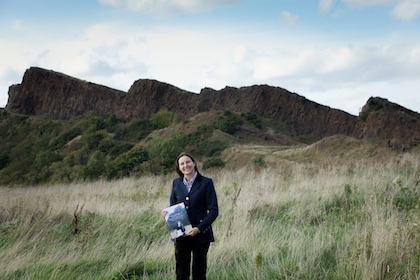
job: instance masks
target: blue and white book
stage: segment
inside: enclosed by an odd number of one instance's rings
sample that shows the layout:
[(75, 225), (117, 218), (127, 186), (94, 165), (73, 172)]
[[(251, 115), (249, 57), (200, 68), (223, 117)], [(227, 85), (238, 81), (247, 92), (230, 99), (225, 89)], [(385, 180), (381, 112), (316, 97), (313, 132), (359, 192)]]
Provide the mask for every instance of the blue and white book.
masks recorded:
[(168, 229), (170, 233), (171, 239), (175, 239), (185, 235), (188, 231), (192, 229), (192, 226), (189, 219), (185, 206), (186, 205), (182, 202), (172, 206), (162, 209), (167, 212), (165, 219)]

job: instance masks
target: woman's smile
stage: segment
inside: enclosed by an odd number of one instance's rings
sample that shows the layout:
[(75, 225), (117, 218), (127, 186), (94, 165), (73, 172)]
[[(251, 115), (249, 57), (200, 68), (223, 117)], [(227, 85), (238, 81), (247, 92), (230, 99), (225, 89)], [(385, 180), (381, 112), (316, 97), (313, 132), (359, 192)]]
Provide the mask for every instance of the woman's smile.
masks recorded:
[(178, 164), (179, 162), (179, 168), (181, 171), (185, 176), (190, 175), (192, 176), (194, 174), (195, 170), (195, 163), (187, 156), (183, 156), (179, 159)]

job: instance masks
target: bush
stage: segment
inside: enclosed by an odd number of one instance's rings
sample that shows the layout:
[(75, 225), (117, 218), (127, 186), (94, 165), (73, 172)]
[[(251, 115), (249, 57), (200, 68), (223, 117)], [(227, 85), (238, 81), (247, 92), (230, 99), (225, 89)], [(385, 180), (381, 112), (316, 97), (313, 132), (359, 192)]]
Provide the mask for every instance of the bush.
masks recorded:
[(156, 138), (147, 143), (145, 147), (150, 157), (156, 165), (163, 167), (165, 169), (173, 168), (176, 157), (183, 151), (186, 146), (188, 142), (188, 138), (186, 134), (182, 132), (178, 132), (173, 134), (169, 137), (165, 139)]
[(266, 164), (265, 163), (264, 157), (260, 155), (257, 156), (252, 159), (252, 164), (257, 167), (265, 167)]
[(90, 111), (86, 113), (85, 112), (84, 117), (85, 125), (87, 126), (86, 130), (88, 133), (92, 133), (96, 131), (105, 129), (106, 127), (105, 118), (107, 117), (99, 115), (96, 111)]
[(54, 152), (46, 150), (47, 151), (42, 151), (40, 152), (36, 155), (34, 163), (36, 168), (39, 169), (40, 169), (45, 166), (49, 166), (54, 162), (59, 161), (63, 158), (61, 156)]
[(241, 116), (245, 118), (245, 119), (251, 123), (256, 127), (260, 129), (261, 129), (262, 125), (261, 123), (261, 119), (254, 113), (250, 112), (246, 113), (241, 114)]
[(207, 157), (211, 157), (212, 156), (217, 155), (228, 147), (227, 143), (220, 140), (217, 140), (213, 141), (205, 141), (199, 145), (198, 144), (197, 151), (197, 155), (202, 155)]
[(414, 191), (407, 187), (401, 187), (397, 194), (395, 196), (392, 201), (394, 206), (402, 210), (411, 210), (416, 208), (420, 208), (420, 194)]
[(83, 167), (81, 173), (81, 177), (86, 180), (87, 179), (96, 179), (100, 177), (105, 171), (105, 155), (100, 151), (95, 151), (89, 158), (86, 165)]
[(205, 124), (207, 125), (202, 125), (197, 127), (197, 130), (193, 133), (188, 135), (189, 139), (189, 143), (194, 144), (198, 143), (204, 139), (206, 139), (210, 138), (215, 128), (213, 125)]
[(217, 157), (213, 157), (206, 159), (203, 163), (203, 169), (207, 169), (215, 167), (223, 167), (225, 164), (223, 160), (221, 158)]
[(100, 143), (98, 147), (99, 150), (113, 157), (114, 157), (125, 152), (129, 151), (134, 145), (128, 142), (116, 140), (114, 140), (110, 138), (104, 138)]
[(106, 175), (108, 179), (119, 178), (129, 176), (133, 170), (141, 164), (149, 159), (149, 156), (146, 150), (141, 147), (135, 147), (127, 152), (122, 154), (115, 159), (111, 162), (107, 164), (106, 169)]
[(115, 139), (118, 140), (123, 140), (132, 142), (136, 142), (142, 139), (148, 135), (152, 130), (153, 132), (153, 127), (149, 120), (145, 120), (133, 119), (130, 122), (122, 124), (119, 127), (115, 132)]
[(76, 136), (81, 135), (82, 131), (78, 128), (73, 128), (64, 131), (57, 136), (52, 139), (49, 144), (49, 148), (54, 150), (62, 147), (66, 144), (71, 140), (75, 138)]
[(102, 132), (95, 132), (93, 133), (89, 133), (82, 136), (82, 141), (84, 145), (87, 149), (92, 150), (96, 149), (99, 145), (100, 142), (106, 137), (104, 133)]
[(0, 152), (0, 169), (2, 169), (7, 166), (10, 162), (10, 158), (8, 154), (4, 152)]
[(233, 113), (229, 111), (225, 111), (223, 116), (219, 117), (218, 121), (216, 122), (215, 127), (226, 133), (233, 135), (236, 131), (236, 126), (243, 124), (243, 121), (238, 116)]
[(166, 109), (161, 109), (150, 118), (150, 121), (154, 128), (159, 129), (161, 129), (170, 126), (171, 124), (175, 124), (180, 122), (180, 117), (176, 114), (173, 113)]
[(105, 127), (107, 132), (112, 133), (116, 132), (118, 128), (118, 121), (115, 115), (110, 115), (112, 116), (108, 116), (104, 121)]

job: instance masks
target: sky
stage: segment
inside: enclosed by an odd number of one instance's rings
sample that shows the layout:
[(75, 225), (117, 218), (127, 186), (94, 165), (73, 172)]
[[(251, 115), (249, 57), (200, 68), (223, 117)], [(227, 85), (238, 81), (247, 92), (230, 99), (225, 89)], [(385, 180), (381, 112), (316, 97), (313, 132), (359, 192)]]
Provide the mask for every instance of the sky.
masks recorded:
[(420, 0), (171, 0), (0, 0), (0, 107), (5, 107), (7, 103), (9, 86), (21, 83), (25, 70), (34, 66), (63, 73), (80, 79), (125, 91), (138, 79), (155, 79), (195, 93), (206, 87), (219, 90), (227, 86), (238, 87), (267, 84), (271, 86), (280, 87), (323, 105), (357, 115), (370, 97), (381, 97), (420, 113)]

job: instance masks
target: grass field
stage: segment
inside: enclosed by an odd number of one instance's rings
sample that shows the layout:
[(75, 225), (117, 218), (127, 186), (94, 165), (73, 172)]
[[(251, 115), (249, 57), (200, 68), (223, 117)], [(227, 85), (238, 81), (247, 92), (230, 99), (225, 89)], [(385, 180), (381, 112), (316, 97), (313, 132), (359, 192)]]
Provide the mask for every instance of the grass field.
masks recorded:
[[(331, 161), (324, 159), (321, 165), (315, 158), (311, 160), (291, 161), (271, 167), (269, 155), (258, 159), (247, 158), (243, 168), (233, 170), (225, 169), (201, 172), (214, 180), (219, 199), (220, 215), (214, 224), (216, 240), (210, 248), (208, 263), (208, 279), (420, 279), (420, 191), (420, 159), (417, 153), (400, 154), (378, 161), (359, 161), (352, 158), (345, 161), (346, 153)], [(174, 265), (173, 246), (163, 221), (160, 217), (160, 209), (168, 205), (171, 181), (176, 172), (170, 175), (129, 178), (111, 182), (101, 181), (86, 183), (31, 187), (0, 188), (0, 279), (174, 279)], [(278, 151), (288, 157), (298, 156), (295, 151)], [(304, 157), (308, 150), (301, 148), (300, 157)]]

